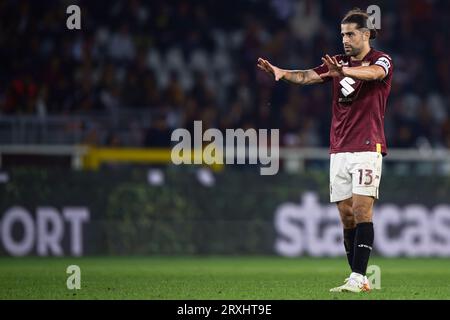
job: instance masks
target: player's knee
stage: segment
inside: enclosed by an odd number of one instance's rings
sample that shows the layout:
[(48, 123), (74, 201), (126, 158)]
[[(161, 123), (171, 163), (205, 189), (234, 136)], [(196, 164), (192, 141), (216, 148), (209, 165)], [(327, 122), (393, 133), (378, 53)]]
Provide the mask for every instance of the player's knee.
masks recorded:
[(354, 215), (351, 206), (343, 204), (338, 204), (338, 207), (342, 224), (343, 224), (344, 228), (354, 228), (356, 223)]
[(372, 211), (370, 207), (370, 206), (363, 204), (359, 205), (354, 205), (353, 208), (353, 212), (355, 220), (356, 223), (371, 222), (372, 220)]
[(352, 214), (352, 203), (345, 200), (343, 201), (341, 201), (337, 202), (337, 206), (340, 213), (343, 214)]

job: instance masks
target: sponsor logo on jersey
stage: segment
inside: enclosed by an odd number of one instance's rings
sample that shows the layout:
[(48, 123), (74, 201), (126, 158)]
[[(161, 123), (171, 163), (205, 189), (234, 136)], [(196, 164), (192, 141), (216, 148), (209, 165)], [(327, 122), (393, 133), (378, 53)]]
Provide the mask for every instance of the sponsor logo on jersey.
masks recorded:
[(356, 90), (351, 86), (356, 83), (355, 80), (349, 77), (345, 77), (338, 83), (340, 83), (342, 87), (341, 90), (342, 94), (346, 97), (348, 96)]

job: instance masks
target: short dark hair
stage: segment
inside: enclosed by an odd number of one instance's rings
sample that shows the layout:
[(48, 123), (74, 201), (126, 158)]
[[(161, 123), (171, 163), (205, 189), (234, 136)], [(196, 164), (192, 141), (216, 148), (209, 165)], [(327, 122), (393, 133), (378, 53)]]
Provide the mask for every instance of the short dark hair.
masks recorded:
[(370, 19), (369, 15), (364, 11), (359, 8), (354, 8), (347, 13), (342, 20), (341, 23), (342, 24), (356, 23), (358, 29), (368, 29), (370, 32), (370, 39), (375, 39), (377, 35), (377, 31), (372, 22)]

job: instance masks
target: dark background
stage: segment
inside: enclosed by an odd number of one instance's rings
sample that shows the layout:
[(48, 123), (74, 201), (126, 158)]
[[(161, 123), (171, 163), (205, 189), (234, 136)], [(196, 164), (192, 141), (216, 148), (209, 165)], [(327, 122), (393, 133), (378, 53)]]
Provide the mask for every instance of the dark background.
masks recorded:
[[(331, 96), (330, 85), (304, 87), (275, 82), (271, 77), (256, 68), (256, 61), (261, 55), (282, 68), (305, 69), (319, 65), (324, 54), (341, 53), (340, 22), (346, 12), (356, 6), (364, 9), (376, 3), (381, 9), (381, 31), (373, 46), (391, 55), (394, 63), (394, 77), (386, 115), (386, 130), (388, 147), (415, 147), (423, 145), (444, 149), (450, 148), (449, 94), (450, 76), (449, 58), (450, 54), (449, 35), (450, 5), (448, 1), (407, 0), (397, 1), (295, 1), (291, 0), (253, 1), (190, 1), (180, 0), (158, 1), (50, 1), (0, 1), (0, 58), (3, 62), (0, 77), (0, 119), (19, 116), (30, 120), (25, 137), (8, 136), (8, 121), (0, 121), (1, 143), (85, 143), (95, 145), (134, 146), (169, 146), (171, 129), (182, 127), (191, 128), (194, 120), (202, 120), (204, 128), (280, 128), (282, 146), (328, 146)], [(66, 7), (75, 3), (81, 7), (81, 30), (67, 30), (66, 25)], [(37, 120), (48, 121), (54, 116), (64, 116), (65, 121), (56, 128), (49, 124), (45, 134), (35, 128)]]

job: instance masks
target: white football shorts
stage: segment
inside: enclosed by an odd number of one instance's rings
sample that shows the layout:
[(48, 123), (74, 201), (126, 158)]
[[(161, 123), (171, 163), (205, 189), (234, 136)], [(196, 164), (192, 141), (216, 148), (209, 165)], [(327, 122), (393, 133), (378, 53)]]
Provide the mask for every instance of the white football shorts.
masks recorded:
[(351, 198), (353, 194), (371, 196), (378, 200), (379, 192), (379, 187), (382, 169), (382, 154), (377, 152), (343, 152), (331, 154), (330, 163), (330, 202), (336, 202)]

